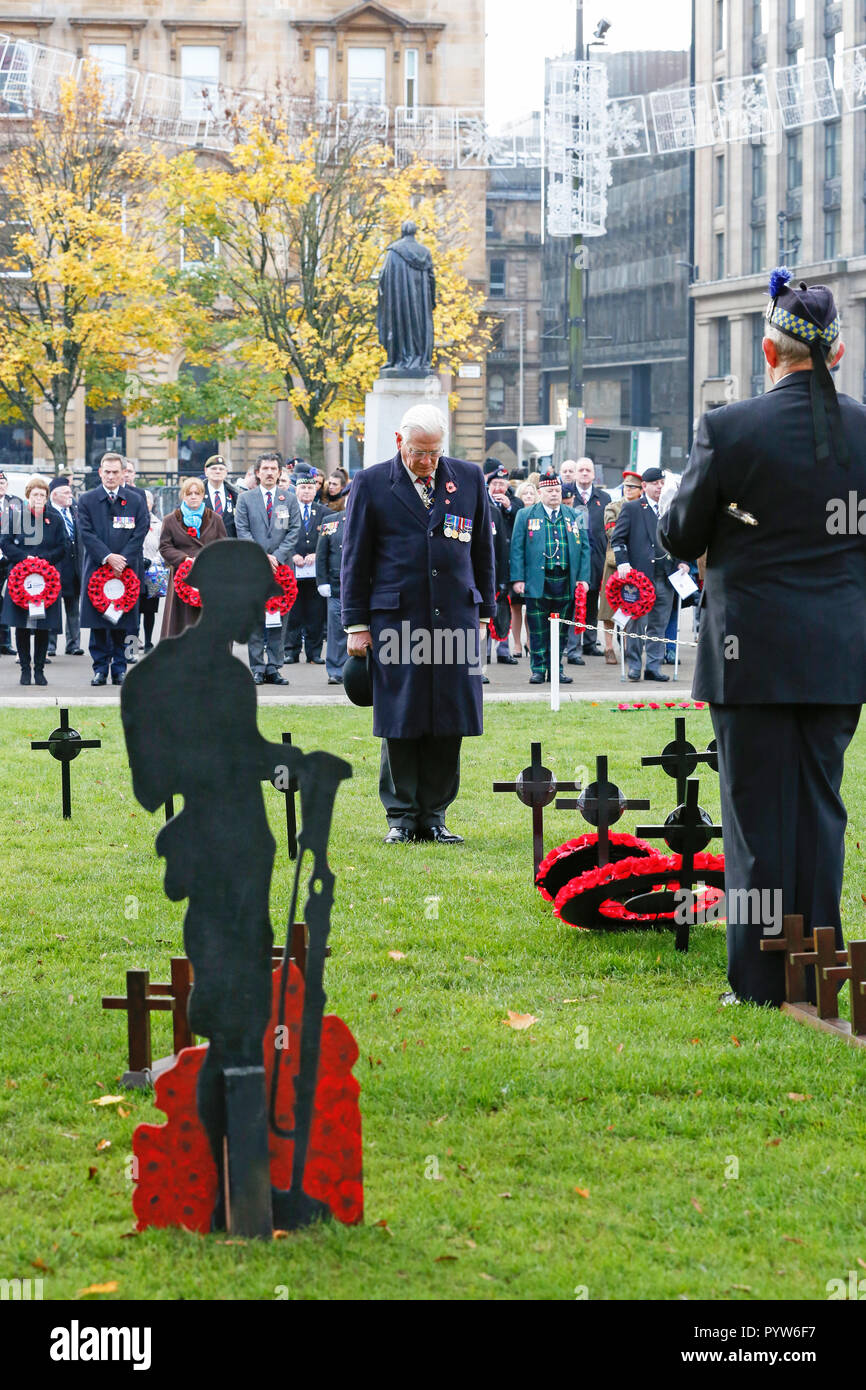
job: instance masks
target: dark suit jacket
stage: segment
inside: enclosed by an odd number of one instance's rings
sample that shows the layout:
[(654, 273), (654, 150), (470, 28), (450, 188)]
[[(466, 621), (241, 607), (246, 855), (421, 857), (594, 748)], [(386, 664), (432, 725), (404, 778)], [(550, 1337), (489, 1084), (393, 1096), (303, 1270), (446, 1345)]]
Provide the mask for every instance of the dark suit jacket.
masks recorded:
[[(62, 520), (50, 506), (46, 506), (39, 533), (32, 525), (34, 520), (32, 513), (28, 518), (29, 528), (3, 535), (0, 544), (11, 569), (20, 561), (30, 558), (42, 558), (60, 572), (66, 550), (64, 540), (65, 528)], [(0, 623), (11, 628), (27, 627), (29, 611), (14, 604), (7, 588), (0, 613)], [(57, 632), (61, 630), (63, 605), (59, 597), (46, 610), (45, 617), (35, 620), (36, 629)]]
[[(8, 492), (0, 501), (0, 544), (5, 537), (14, 535), (16, 530), (16, 516), (20, 527), (20, 520), (23, 504), (17, 495)], [(0, 587), (4, 583), (12, 563), (6, 554), (0, 548)]]
[(659, 568), (661, 573), (668, 576), (676, 569), (679, 562), (668, 553), (658, 536), (658, 519), (645, 497), (624, 503), (612, 533), (612, 546), (617, 565), (629, 563), (632, 568), (645, 574), (651, 581), (654, 577), (656, 559), (660, 561)]
[[(223, 487), (226, 497), (226, 504), (223, 511), (222, 518), (227, 537), (234, 538), (236, 534), (235, 514), (237, 509), (238, 491), (226, 482)], [(205, 496), (204, 500), (206, 508), (213, 509), (209, 484), (205, 483)]]
[(321, 519), (318, 542), (316, 548), (316, 585), (331, 584), (331, 597), (340, 598), (340, 572), (346, 515), (345, 510), (335, 514), (328, 509), (329, 514)]
[[(102, 565), (109, 552), (122, 555), (138, 576), (143, 572), (142, 546), (149, 529), (149, 513), (143, 493), (139, 489), (120, 487), (112, 504), (101, 482), (98, 486), (82, 494), (78, 501), (78, 523), (83, 552), (82, 576), (81, 627), (108, 628), (112, 626), (93, 606), (87, 595), (87, 588), (93, 572)], [(116, 631), (137, 632), (139, 624), (139, 607), (137, 603), (130, 612), (124, 614), (113, 627)]]
[[(322, 524), (332, 519), (334, 514), (328, 507), (315, 501), (310, 504), (310, 517), (309, 528), (305, 529), (303, 522), (303, 505), (298, 501), (300, 524), (300, 530), (294, 552), (304, 556), (316, 553), (321, 528)], [(314, 582), (312, 575), (309, 582)]]
[[(860, 704), (866, 697), (866, 536), (857, 527), (856, 498), (866, 498), (866, 409), (845, 394), (838, 397), (851, 464), (843, 469), (834, 459), (816, 464), (809, 371), (791, 373), (764, 395), (717, 409), (702, 416), (681, 486), (662, 522), (661, 532), (668, 545), (687, 560), (708, 552), (694, 690), (696, 698), (730, 704), (799, 703)], [(731, 503), (756, 517), (757, 527), (735, 520), (726, 510)], [(856, 499), (852, 527), (850, 495)]]
[(72, 597), (80, 594), (82, 561), (77, 515), (77, 508), (73, 502), (68, 510), (72, 515), (74, 533), (71, 539), (59, 509), (50, 504), (52, 513), (56, 513), (61, 525), (64, 542), (64, 559), (58, 567), (61, 575), (63, 597)]
[[(370, 629), (373, 641), (374, 735), (389, 738), (482, 734), (482, 686), (478, 638), (480, 618), (494, 616), (494, 562), (488, 498), (481, 469), (475, 464), (443, 456), (436, 470), (433, 508), (428, 513), (398, 454), (391, 460), (361, 471), (354, 478), (346, 512), (341, 577), (343, 626), (362, 625)], [(464, 521), (468, 542), (444, 534), (446, 514)], [(425, 661), (423, 645), (416, 649), (417, 660), (403, 650), (426, 633), (429, 655)], [(385, 634), (395, 632), (397, 652)], [(472, 634), (476, 634), (474, 650), (468, 649)]]
[[(604, 527), (604, 511), (611, 498), (607, 492), (593, 484), (586, 507), (591, 545), (591, 572), (589, 581), (591, 591), (599, 588), (603, 572), (607, 545), (607, 539)], [(575, 483), (572, 505), (579, 509), (583, 505), (579, 489)]]

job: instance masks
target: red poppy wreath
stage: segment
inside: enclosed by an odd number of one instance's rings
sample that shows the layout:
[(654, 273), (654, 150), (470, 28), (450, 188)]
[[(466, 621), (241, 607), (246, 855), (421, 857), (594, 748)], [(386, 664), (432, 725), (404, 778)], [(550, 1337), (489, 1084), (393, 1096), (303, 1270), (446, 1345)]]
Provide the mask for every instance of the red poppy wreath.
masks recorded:
[(199, 609), (202, 605), (200, 592), (186, 581), (193, 564), (193, 557), (188, 557), (181, 562), (176, 571), (173, 579), (175, 592), (180, 600), (189, 606)]
[(109, 565), (102, 565), (95, 570), (90, 578), (87, 590), (88, 598), (96, 611), (106, 616), (111, 622), (116, 623), (124, 613), (131, 612), (138, 600), (140, 589), (140, 582), (132, 567), (127, 565), (119, 577)]
[[(654, 853), (644, 858), (634, 857), (593, 869), (573, 879), (557, 893), (553, 915), (579, 929), (627, 930), (642, 926), (669, 930), (674, 913), (665, 910), (654, 914), (632, 913), (625, 906), (628, 900), (660, 887), (673, 891), (678, 887), (683, 858), (677, 854), (668, 855)], [(724, 856), (700, 852), (693, 857), (696, 876), (710, 890), (724, 888)], [(702, 920), (701, 915), (718, 897), (718, 893), (708, 891), (696, 898), (696, 920)]]
[(613, 611), (621, 610), (633, 619), (638, 619), (648, 614), (653, 608), (656, 597), (654, 583), (640, 571), (632, 570), (626, 575), (622, 577), (614, 573), (608, 580), (606, 586), (606, 596)]
[(587, 590), (577, 583), (575, 590), (574, 601), (574, 630), (577, 635), (585, 632), (586, 618)]
[(290, 611), (295, 601), (298, 591), (297, 580), (291, 568), (286, 565), (279, 565), (274, 572), (274, 579), (282, 590), (282, 594), (268, 599), (265, 606), (266, 612), (277, 613), (284, 615)]
[(7, 590), (12, 601), (20, 608), (27, 609), (31, 606), (36, 609), (50, 607), (61, 594), (61, 579), (58, 570), (48, 562), (40, 557), (32, 556), (17, 563), (12, 569), (8, 577)]
[[(536, 886), (544, 899), (553, 902), (561, 890), (570, 882), (597, 867), (598, 855), (598, 834), (593, 832), (580, 835), (551, 850), (540, 865), (536, 877)], [(650, 844), (628, 833), (619, 833), (611, 831), (608, 836), (610, 861), (614, 863), (627, 858), (650, 857), (656, 852)]]

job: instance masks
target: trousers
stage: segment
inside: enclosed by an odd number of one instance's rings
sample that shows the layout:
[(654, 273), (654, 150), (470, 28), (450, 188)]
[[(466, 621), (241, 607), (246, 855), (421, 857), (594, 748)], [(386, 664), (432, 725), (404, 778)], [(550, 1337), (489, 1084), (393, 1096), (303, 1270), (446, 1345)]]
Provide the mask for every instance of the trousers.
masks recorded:
[(459, 790), (461, 736), (423, 736), (416, 738), (383, 739), (380, 766), (379, 793), (390, 827), (402, 827), (411, 831), (444, 825), (446, 811), (456, 798)]
[(110, 667), (112, 675), (123, 675), (127, 668), (127, 641), (132, 641), (132, 634), (115, 629), (92, 627), (89, 641), (89, 653), (92, 661), (94, 673), (107, 675)]
[(315, 579), (300, 579), (298, 583), (298, 594), (284, 624), (284, 640), (286, 657), (298, 657), (303, 643), (307, 661), (320, 658), (325, 633), (326, 601), (318, 592)]
[(347, 659), (347, 636), (343, 628), (341, 613), (341, 600), (339, 595), (331, 595), (327, 600), (327, 624), (326, 669), (328, 677), (341, 678), (343, 667)]
[[(845, 752), (858, 726), (860, 705), (711, 705), (711, 715), (718, 746), (724, 850), (729, 982), (741, 1000), (778, 1006), (784, 999), (783, 953), (760, 951), (762, 936), (779, 936), (782, 915), (802, 914), (806, 931), (815, 926), (834, 926), (839, 950), (843, 947), (840, 905), (844, 863), (844, 835), (847, 817), (840, 794)], [(813, 972), (807, 971), (811, 999), (814, 1003)]]
[[(673, 588), (667, 578), (657, 577), (654, 581), (656, 600), (650, 613), (642, 618), (630, 620), (625, 629), (625, 651), (627, 668), (630, 675), (641, 675), (643, 647), (646, 647), (645, 666), (646, 671), (659, 673), (665, 652), (665, 634), (671, 614), (672, 606), (676, 596)], [(643, 637), (661, 640), (644, 641)]]

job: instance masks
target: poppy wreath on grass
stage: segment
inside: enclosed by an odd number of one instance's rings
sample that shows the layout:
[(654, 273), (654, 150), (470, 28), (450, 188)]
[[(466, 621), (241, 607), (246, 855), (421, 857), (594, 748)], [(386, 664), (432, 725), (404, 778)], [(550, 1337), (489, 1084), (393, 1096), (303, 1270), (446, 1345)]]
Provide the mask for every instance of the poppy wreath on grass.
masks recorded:
[(31, 556), (17, 563), (8, 574), (7, 591), (14, 604), (25, 610), (32, 604), (36, 606), (43, 605), (47, 610), (61, 595), (61, 578), (57, 569), (41, 557)]
[(574, 632), (578, 635), (585, 631), (586, 621), (586, 614), (587, 592), (578, 582), (575, 589), (574, 600)]
[[(551, 850), (541, 863), (536, 876), (536, 886), (544, 899), (553, 902), (564, 887), (576, 878), (598, 867), (597, 860), (598, 833), (592, 832), (574, 838)], [(651, 845), (629, 833), (618, 833), (610, 831), (608, 836), (610, 860), (614, 863), (627, 858), (652, 856), (656, 852)]]
[(653, 582), (643, 572), (632, 570), (625, 576), (621, 577), (615, 573), (608, 579), (605, 589), (607, 599), (614, 612), (621, 610), (633, 619), (639, 619), (649, 614), (655, 604), (656, 594)]
[[(625, 905), (629, 899), (658, 888), (677, 889), (682, 868), (682, 855), (654, 853), (645, 858), (631, 857), (590, 870), (573, 879), (558, 892), (554, 904), (554, 916), (579, 929), (629, 930), (638, 927), (670, 929), (674, 918), (674, 912), (632, 913)], [(724, 856), (702, 852), (694, 855), (694, 867), (697, 879), (709, 890), (722, 890), (724, 886)], [(703, 920), (702, 914), (718, 900), (719, 892), (707, 891), (696, 896), (694, 921)]]
[(194, 557), (188, 557), (181, 562), (176, 571), (173, 580), (175, 592), (180, 600), (191, 607), (200, 608), (202, 604), (200, 592), (187, 582), (187, 577), (192, 567)]
[(140, 582), (132, 567), (127, 565), (119, 576), (109, 565), (102, 565), (93, 572), (88, 583), (87, 595), (96, 612), (107, 615), (115, 622), (122, 613), (130, 612), (135, 606), (139, 598)]
[(275, 613), (286, 615), (291, 609), (296, 599), (298, 591), (297, 581), (293, 571), (288, 565), (279, 565), (274, 572), (274, 579), (282, 590), (282, 594), (268, 599), (265, 605), (266, 612)]

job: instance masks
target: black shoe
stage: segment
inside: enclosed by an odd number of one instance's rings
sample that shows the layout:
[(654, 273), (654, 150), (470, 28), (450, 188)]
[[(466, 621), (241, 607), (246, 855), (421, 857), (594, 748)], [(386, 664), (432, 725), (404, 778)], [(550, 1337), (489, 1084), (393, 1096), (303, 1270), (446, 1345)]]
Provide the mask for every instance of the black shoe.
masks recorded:
[(396, 826), (390, 829), (388, 834), (383, 841), (384, 844), (403, 844), (410, 843), (413, 838), (412, 833), (406, 827)]
[(574, 683), (572, 678), (560, 672), (559, 680), (561, 684), (570, 684)]
[(284, 664), (299, 664), (299, 657), (296, 655), (286, 655), (284, 658)]
[[(154, 649), (154, 643), (146, 643), (143, 648), (143, 654), (147, 654)], [(80, 654), (76, 651), (71, 654)]]
[(632, 682), (638, 682), (642, 679), (640, 674), (634, 674), (628, 673), (627, 679)]
[(567, 659), (567, 663), (573, 665), (586, 665), (582, 656), (568, 656)]
[(91, 686), (104, 686), (107, 682), (107, 674), (103, 672), (104, 673), (97, 673), (90, 681)]
[(84, 655), (84, 650), (78, 647), (72, 648), (67, 648), (65, 652), (66, 655), (77, 656)]
[(529, 683), (534, 684), (538, 684), (545, 683), (545, 677), (539, 673), (531, 675)]
[(47, 680), (44, 674), (44, 670), (40, 667), (34, 667), (34, 674), (33, 672), (34, 683), (39, 686), (47, 686)]
[(486, 675), (482, 675), (482, 684), (486, 685), (490, 683), (490, 678)]
[(29, 665), (25, 666), (22, 666), (19, 679), (19, 684), (23, 686), (29, 686), (31, 683), (31, 669)]
[(127, 656), (127, 663), (128, 665), (132, 664), (136, 664), (138, 659), (136, 656)]
[(45, 664), (51, 664), (51, 659), (47, 656), (46, 656), (44, 665)]
[(261, 685), (265, 683), (265, 679), (263, 673), (254, 673), (253, 676), (254, 683), (257, 685)]
[(670, 678), (667, 674), (647, 670), (644, 674), (644, 680), (646, 681), (669, 682)]
[(14, 648), (10, 645), (4, 645), (0, 647), (0, 655), (15, 655), (16, 653)]
[(267, 678), (270, 683), (282, 686), (289, 685), (289, 681), (278, 672), (271, 675)]
[(675, 665), (675, 658), (667, 655), (663, 659), (662, 664), (667, 665)]
[(328, 679), (328, 685), (343, 685), (342, 678), (329, 676)]
[(117, 673), (112, 672), (111, 679), (111, 683), (117, 686), (122, 685), (125, 675), (125, 671)]
[(316, 657), (312, 658), (308, 658), (308, 664), (325, 665), (325, 660), (321, 657)]
[(591, 647), (584, 647), (583, 652), (583, 656), (593, 656), (600, 657), (604, 656), (604, 651), (600, 646), (596, 645)]
[(415, 838), (419, 841), (446, 844), (464, 844), (463, 837), (449, 832), (444, 825), (436, 825), (418, 831)]
[(497, 652), (496, 661), (501, 664), (517, 664), (516, 658), (509, 653), (508, 654), (504, 654)]

